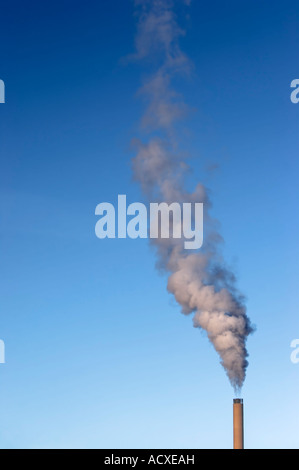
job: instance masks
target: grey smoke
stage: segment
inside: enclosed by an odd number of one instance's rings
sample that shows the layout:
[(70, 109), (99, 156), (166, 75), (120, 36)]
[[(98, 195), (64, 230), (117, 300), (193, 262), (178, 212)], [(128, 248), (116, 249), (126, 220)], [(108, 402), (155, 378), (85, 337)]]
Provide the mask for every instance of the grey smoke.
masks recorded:
[[(239, 390), (244, 382), (247, 364), (246, 338), (253, 330), (246, 312), (246, 308), (243, 296), (237, 290), (235, 276), (225, 265), (220, 253), (219, 245), (222, 240), (216, 221), (210, 217), (211, 204), (206, 189), (202, 184), (198, 184), (193, 192), (187, 191), (184, 179), (190, 170), (184, 155), (180, 151), (176, 136), (178, 123), (189, 111), (181, 95), (172, 88), (172, 81), (178, 76), (189, 75), (192, 65), (179, 46), (179, 39), (185, 33), (177, 24), (174, 7), (176, 2), (169, 0), (135, 0), (138, 22), (136, 40), (136, 52), (131, 58), (142, 61), (156, 71), (150, 73), (139, 92), (147, 105), (141, 121), (142, 130), (148, 133), (147, 142), (135, 139), (134, 144), (138, 151), (132, 163), (134, 177), (150, 201), (181, 202), (204, 202), (204, 246), (198, 251), (184, 250), (183, 239), (152, 239), (157, 255), (157, 265), (168, 273), (167, 289), (175, 298), (184, 314), (193, 314), (193, 326), (203, 329), (219, 354), (221, 362), (234, 389)], [(181, 3), (190, 4), (190, 1), (181, 0)]]

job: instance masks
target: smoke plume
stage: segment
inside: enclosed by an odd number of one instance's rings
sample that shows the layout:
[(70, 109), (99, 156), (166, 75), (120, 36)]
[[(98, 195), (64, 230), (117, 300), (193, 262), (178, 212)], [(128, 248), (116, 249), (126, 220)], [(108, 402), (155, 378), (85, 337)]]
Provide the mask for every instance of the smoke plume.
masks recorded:
[[(202, 184), (198, 184), (193, 192), (186, 191), (185, 177), (190, 171), (184, 154), (180, 151), (177, 140), (179, 123), (189, 111), (181, 95), (173, 87), (174, 80), (189, 74), (193, 65), (180, 48), (179, 41), (184, 32), (177, 23), (175, 12), (175, 0), (135, 0), (136, 11), (138, 15), (136, 42), (136, 51), (132, 58), (144, 62), (150, 70), (139, 92), (145, 103), (145, 111), (141, 120), (141, 125), (146, 137), (145, 141), (135, 139), (136, 155), (132, 162), (133, 174), (149, 201), (181, 202), (202, 202), (204, 206), (204, 242), (202, 248), (196, 251), (185, 250), (182, 238), (159, 238), (151, 240), (157, 254), (157, 265), (168, 273), (167, 289), (175, 298), (184, 314), (193, 314), (193, 325), (204, 330), (218, 353), (222, 364), (235, 391), (242, 387), (248, 363), (247, 359), (246, 340), (252, 329), (246, 310), (243, 296), (237, 291), (235, 275), (225, 265), (220, 254), (219, 245), (222, 239), (217, 228), (217, 222), (210, 217), (211, 204), (206, 189)], [(187, 5), (191, 1), (179, 0)]]

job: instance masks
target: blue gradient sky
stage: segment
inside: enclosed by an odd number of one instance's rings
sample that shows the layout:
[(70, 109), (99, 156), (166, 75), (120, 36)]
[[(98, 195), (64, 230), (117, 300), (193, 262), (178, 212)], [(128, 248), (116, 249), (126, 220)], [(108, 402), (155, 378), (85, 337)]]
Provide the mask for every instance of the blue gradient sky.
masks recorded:
[[(166, 290), (166, 278), (155, 271), (155, 259), (146, 240), (98, 240), (94, 233), (96, 204), (106, 201), (116, 203), (118, 194), (127, 194), (128, 202), (142, 201), (139, 189), (132, 181), (130, 163), (133, 156), (130, 140), (139, 134), (139, 121), (144, 108), (136, 95), (144, 73), (141, 64), (124, 64), (123, 58), (134, 51), (136, 20), (131, 0), (74, 1), (7, 1), (0, 11), (0, 77), (6, 83), (6, 103), (0, 105), (0, 135), (1, 321), (0, 336), (6, 344), (6, 364), (0, 364), (0, 448), (94, 447), (107, 448), (232, 448), (232, 389), (216, 353), (204, 334), (193, 328), (191, 318), (183, 316)], [(194, 111), (183, 124), (184, 147), (190, 154), (194, 172), (190, 179), (190, 190), (198, 180), (210, 187), (214, 215), (221, 221), (224, 255), (239, 277), (238, 285), (247, 298), (248, 314), (258, 330), (248, 339), (249, 365), (243, 392), (245, 411), (245, 447), (268, 448), (299, 447), (298, 420), (299, 365), (290, 362), (290, 340), (299, 338), (298, 161), (299, 106), (290, 102), (290, 82), (298, 76), (299, 13), (297, 1), (232, 0), (211, 2), (194, 0), (189, 10), (178, 8), (179, 23), (186, 31), (180, 46), (195, 64), (193, 74), (178, 88)]]

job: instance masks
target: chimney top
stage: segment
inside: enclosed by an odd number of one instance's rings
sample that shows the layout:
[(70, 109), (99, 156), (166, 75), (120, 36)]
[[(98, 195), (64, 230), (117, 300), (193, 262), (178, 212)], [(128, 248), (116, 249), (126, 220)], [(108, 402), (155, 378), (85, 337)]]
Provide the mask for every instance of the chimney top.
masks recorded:
[(241, 398), (235, 398), (234, 400), (233, 398), (233, 403), (239, 403), (243, 404), (243, 399)]

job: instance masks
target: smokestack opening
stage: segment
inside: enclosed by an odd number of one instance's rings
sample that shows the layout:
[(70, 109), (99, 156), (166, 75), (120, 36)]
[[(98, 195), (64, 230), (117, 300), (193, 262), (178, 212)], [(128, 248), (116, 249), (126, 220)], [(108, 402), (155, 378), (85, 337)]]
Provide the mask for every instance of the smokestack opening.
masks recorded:
[(243, 399), (241, 398), (237, 398), (232, 401), (235, 403), (239, 403), (243, 404)]
[(244, 449), (244, 434), (243, 411), (243, 399), (241, 398), (237, 398), (233, 400), (233, 448), (236, 449)]

